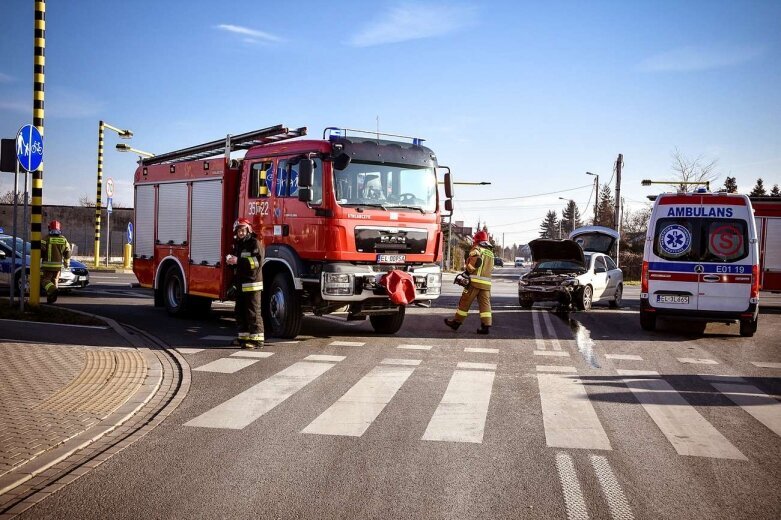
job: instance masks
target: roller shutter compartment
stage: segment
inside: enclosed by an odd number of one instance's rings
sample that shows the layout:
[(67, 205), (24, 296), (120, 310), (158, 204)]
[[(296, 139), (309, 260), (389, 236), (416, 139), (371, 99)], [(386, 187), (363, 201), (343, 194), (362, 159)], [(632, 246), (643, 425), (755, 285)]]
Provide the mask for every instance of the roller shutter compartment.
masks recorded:
[(187, 239), (187, 225), (188, 187), (186, 183), (159, 184), (158, 223), (158, 240), (160, 244), (166, 244), (177, 245), (185, 243)]
[(221, 255), (222, 191), (222, 180), (206, 181), (194, 182), (192, 187), (191, 216), (191, 261), (197, 265), (216, 265), (220, 260)]
[(136, 187), (135, 214), (135, 236), (133, 239), (134, 255), (139, 257), (152, 258), (154, 249), (154, 228), (155, 206), (155, 185), (143, 185)]

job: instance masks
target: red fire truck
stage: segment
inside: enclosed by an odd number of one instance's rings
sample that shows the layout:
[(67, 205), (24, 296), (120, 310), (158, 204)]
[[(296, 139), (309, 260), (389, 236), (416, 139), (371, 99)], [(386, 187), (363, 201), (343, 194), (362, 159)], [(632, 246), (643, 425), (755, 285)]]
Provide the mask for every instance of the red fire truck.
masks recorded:
[[(320, 315), (342, 311), (349, 320), (369, 320), (378, 333), (396, 333), (404, 321), (406, 302), (427, 306), (441, 293), (442, 274), (439, 264), (443, 252), (437, 172), (444, 173), (445, 210), (452, 212), (452, 182), (448, 167), (438, 167), (435, 154), (417, 138), (327, 127), (321, 139), (306, 138), (306, 128), (289, 129), (279, 125), (140, 160), (135, 176), (135, 229), (133, 269), (141, 285), (154, 289), (155, 304), (175, 316), (208, 311), (212, 301), (228, 299), (233, 276), (224, 259), (232, 244), (232, 224), (237, 217), (249, 218), (265, 246), (262, 309), (268, 334), (289, 339), (299, 334), (304, 311)], [(395, 298), (398, 283), (406, 282), (406, 299)], [(231, 152), (247, 150), (242, 159), (231, 158)]]
[(764, 196), (750, 198), (753, 206), (759, 242), (761, 289), (766, 291), (781, 292), (781, 197)]

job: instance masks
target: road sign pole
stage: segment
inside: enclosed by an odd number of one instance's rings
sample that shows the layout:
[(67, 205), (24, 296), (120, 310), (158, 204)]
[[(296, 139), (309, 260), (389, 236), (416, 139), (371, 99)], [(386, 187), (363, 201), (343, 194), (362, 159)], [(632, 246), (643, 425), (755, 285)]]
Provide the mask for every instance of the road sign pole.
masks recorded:
[(109, 267), (110, 245), (110, 218), (111, 212), (107, 210), (107, 216), (106, 223), (107, 221), (106, 242), (106, 266)]
[[(14, 276), (16, 269), (16, 252), (15, 254), (17, 231), (18, 197), (18, 186), (19, 164), (16, 160), (16, 170), (14, 176), (14, 193), (12, 217), (12, 261), (10, 283), (10, 294), (9, 305), (13, 307), (15, 291), (16, 290)], [(23, 299), (23, 294), (21, 294), (19, 299)]]
[[(24, 171), (24, 191), (23, 196), (24, 200), (23, 209), (23, 231), (22, 235), (23, 253), (22, 254), (23, 260), (26, 264), (26, 256), (24, 252), (26, 250), (28, 222), (27, 216), (28, 214), (28, 172)], [(20, 276), (22, 288), (27, 287), (27, 269), (21, 269)], [(23, 288), (20, 295), (20, 310), (24, 311), (24, 291)], [(30, 290), (29, 298), (31, 299), (33, 293), (39, 294), (38, 290)], [(30, 287), (33, 287), (32, 282), (29, 283)], [(31, 264), (32, 262), (32, 250), (31, 252)]]
[(98, 145), (97, 181), (95, 213), (94, 249), (94, 263), (95, 267), (99, 267), (100, 251), (100, 239), (101, 217), (102, 195), (102, 182), (103, 160), (104, 132), (104, 120), (99, 120)]
[[(31, 234), (31, 253), (29, 302), (31, 306), (36, 307), (40, 304), (40, 278), (42, 205), (43, 183), (43, 161), (38, 168), (33, 170), (32, 187)], [(33, 123), (42, 137), (44, 133), (44, 89), (45, 77), (44, 73), (45, 63), (45, 0), (36, 0), (35, 4), (34, 27), (34, 70)]]

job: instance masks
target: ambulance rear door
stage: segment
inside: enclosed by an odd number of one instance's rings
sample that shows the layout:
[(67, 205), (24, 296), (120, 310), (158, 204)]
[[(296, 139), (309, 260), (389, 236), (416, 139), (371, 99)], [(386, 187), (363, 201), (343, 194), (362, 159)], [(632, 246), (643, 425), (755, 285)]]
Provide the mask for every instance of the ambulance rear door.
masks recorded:
[(727, 311), (738, 312), (748, 309), (750, 296), (753, 258), (748, 219), (732, 218), (705, 218), (700, 220), (700, 261), (697, 266), (701, 272), (700, 276), (698, 309), (702, 311)]

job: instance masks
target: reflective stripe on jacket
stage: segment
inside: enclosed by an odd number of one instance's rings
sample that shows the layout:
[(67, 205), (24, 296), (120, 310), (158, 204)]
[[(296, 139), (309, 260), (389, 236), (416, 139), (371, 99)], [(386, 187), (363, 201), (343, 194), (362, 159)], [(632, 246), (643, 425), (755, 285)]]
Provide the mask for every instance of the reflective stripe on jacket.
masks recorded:
[(234, 284), (243, 292), (250, 292), (262, 290), (262, 266), (264, 254), (264, 249), (262, 243), (257, 238), (255, 234), (251, 234), (242, 241), (237, 240), (234, 242), (233, 255), (237, 257), (237, 263), (234, 267), (235, 271)]
[(41, 268), (49, 270), (60, 270), (63, 266), (68, 268), (71, 252), (70, 246), (67, 240), (64, 236), (51, 235), (41, 241)]
[(477, 288), (491, 290), (491, 277), (494, 264), (494, 255), (491, 249), (475, 245), (470, 252), (467, 261), (466, 269), (470, 276), (470, 283)]

